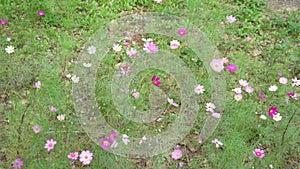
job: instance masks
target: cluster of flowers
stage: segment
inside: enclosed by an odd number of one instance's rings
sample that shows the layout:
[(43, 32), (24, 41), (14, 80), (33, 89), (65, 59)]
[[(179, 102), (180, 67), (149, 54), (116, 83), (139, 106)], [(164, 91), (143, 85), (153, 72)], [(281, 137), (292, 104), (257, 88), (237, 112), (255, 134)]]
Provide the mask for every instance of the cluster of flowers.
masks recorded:
[(240, 101), (243, 97), (242, 92), (242, 88), (244, 88), (244, 90), (248, 93), (253, 93), (254, 91), (254, 89), (250, 86), (248, 85), (248, 81), (243, 79), (240, 79), (239, 81), (240, 87), (238, 87), (231, 90), (233, 91), (237, 94), (234, 95), (234, 99), (238, 101)]

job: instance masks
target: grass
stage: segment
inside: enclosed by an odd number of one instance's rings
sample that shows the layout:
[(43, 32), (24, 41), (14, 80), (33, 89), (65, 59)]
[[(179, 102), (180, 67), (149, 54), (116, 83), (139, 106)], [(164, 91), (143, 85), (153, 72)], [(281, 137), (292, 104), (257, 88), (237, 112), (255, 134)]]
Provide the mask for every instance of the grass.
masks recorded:
[[(0, 81), (1, 85), (0, 96), (1, 103), (0, 108), (0, 168), (11, 168), (11, 163), (17, 158), (23, 158), (25, 168), (143, 168), (177, 168), (180, 161), (185, 163), (183, 168), (267, 168), (271, 164), (276, 168), (297, 168), (299, 164), (299, 100), (290, 100), (289, 104), (286, 103), (286, 92), (300, 93), (299, 87), (291, 87), (291, 79), (295, 77), (300, 78), (299, 41), (300, 15), (299, 11), (277, 10), (268, 7), (266, 3), (257, 0), (251, 1), (229, 0), (228, 2), (204, 0), (205, 1), (189, 0), (164, 1), (160, 4), (146, 0), (96, 1), (32, 1), (26, 0), (21, 2), (2, 0), (0, 19), (8, 19), (8, 25), (0, 25)], [(223, 74), (226, 78), (226, 92), (222, 94), (227, 96), (225, 111), (217, 128), (211, 137), (203, 144), (198, 144), (199, 134), (209, 113), (205, 112), (205, 103), (211, 102), (211, 81), (203, 60), (191, 60), (198, 55), (189, 48), (189, 44), (183, 42), (179, 49), (172, 52), (190, 68), (198, 83), (204, 85), (206, 90), (201, 96), (199, 112), (190, 133), (183, 139), (166, 152), (150, 158), (130, 158), (119, 156), (104, 150), (92, 140), (92, 136), (87, 134), (80, 124), (80, 115), (75, 110), (71, 80), (65, 76), (75, 72), (78, 54), (85, 48), (85, 44), (96, 31), (114, 19), (136, 12), (159, 12), (188, 18), (188, 22), (198, 26), (218, 49), (220, 57), (226, 57), (239, 68), (235, 74), (224, 70)], [(116, 109), (110, 89), (111, 77), (115, 70), (115, 64), (131, 59), (125, 54), (115, 54), (112, 50), (106, 54), (97, 73), (96, 99), (107, 122), (120, 133), (135, 137), (155, 135), (166, 130), (180, 117), (178, 108), (167, 104), (161, 121), (148, 124), (141, 124), (128, 119)], [(149, 110), (149, 101), (156, 103), (156, 97), (164, 92), (177, 103), (181, 103), (179, 86), (171, 75), (158, 69), (148, 69), (139, 73), (130, 84), (130, 89), (137, 89), (140, 93), (140, 99), (129, 98), (138, 111)], [(67, 156), (71, 151), (89, 150), (95, 155), (90, 165), (84, 166), (78, 161), (72, 166)], [(234, 100), (232, 89), (238, 87), (238, 79), (246, 79), (254, 89), (254, 94), (245, 94), (241, 101)], [(152, 39), (159, 44), (160, 49), (168, 50), (169, 41), (173, 38), (155, 34), (140, 35)], [(283, 118), (277, 122), (270, 118), (265, 121), (258, 117), (262, 114), (267, 115), (270, 106), (276, 106)], [(183, 152), (183, 157), (179, 160), (175, 160), (170, 157), (177, 144)], [(46, 140), (53, 138), (57, 141), (55, 148), (49, 152), (44, 148)], [(154, 75), (161, 77), (162, 85), (159, 91), (149, 80)], [(277, 72), (281, 72), (290, 81), (285, 85), (279, 84)], [(259, 159), (251, 153), (257, 148), (263, 149), (266, 157)], [(224, 145), (217, 149), (211, 141), (215, 138), (222, 141)], [(228, 15), (236, 16), (237, 21), (231, 24), (225, 23)], [(42, 129), (39, 134), (33, 134), (32, 127), (38, 123)], [(15, 51), (12, 55), (5, 52), (5, 48), (10, 45), (15, 46)], [(260, 90), (265, 91), (266, 101), (261, 101), (258, 92)], [(267, 88), (275, 83), (279, 90), (273, 93)], [(63, 113), (66, 117), (65, 121), (57, 121), (56, 116)], [(34, 89), (34, 83), (41, 80), (43, 86), (39, 89)], [(143, 42), (138, 38), (136, 48), (142, 49)], [(44, 10), (46, 15), (42, 17), (37, 15), (38, 10)], [(50, 112), (50, 106), (56, 107), (58, 112)], [(249, 35), (254, 36), (251, 41), (245, 39)], [(6, 37), (11, 37), (11, 42), (6, 41)]]

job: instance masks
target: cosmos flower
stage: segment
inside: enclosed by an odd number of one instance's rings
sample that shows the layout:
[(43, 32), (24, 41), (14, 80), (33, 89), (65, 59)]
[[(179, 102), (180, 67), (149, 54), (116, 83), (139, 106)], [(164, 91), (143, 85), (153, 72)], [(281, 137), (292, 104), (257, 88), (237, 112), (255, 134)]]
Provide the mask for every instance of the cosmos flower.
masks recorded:
[(215, 140), (212, 140), (212, 144), (213, 142), (216, 146), (216, 148), (218, 148), (223, 145), (223, 143), (217, 139), (213, 139)]
[(146, 44), (144, 44), (144, 46), (143, 50), (147, 52), (145, 53), (150, 53), (154, 54), (158, 52), (158, 47), (152, 42), (146, 42)]
[(172, 158), (176, 160), (181, 158), (182, 156), (182, 151), (178, 149), (177, 149), (173, 151), (172, 154)]
[(87, 165), (90, 164), (90, 163), (93, 158), (93, 153), (92, 153), (88, 150), (84, 151), (82, 151), (79, 157), (80, 157), (80, 161), (81, 161), (83, 165)]
[(197, 94), (203, 94), (205, 90), (204, 86), (199, 84), (200, 85), (198, 85), (194, 88), (194, 92)]
[(180, 36), (185, 36), (188, 32), (186, 29), (180, 28), (179, 28), (177, 32)]
[(21, 158), (17, 158), (16, 160), (12, 162), (12, 167), (14, 168), (21, 169), (23, 165), (23, 162)]
[(231, 16), (226, 16), (227, 22), (230, 24), (236, 22), (236, 18), (234, 16), (230, 15)]
[(221, 72), (224, 68), (223, 64), (223, 60), (221, 59), (213, 59), (210, 63), (210, 65), (213, 70), (217, 72)]
[(226, 65), (228, 66), (226, 67), (229, 72), (235, 72), (239, 69), (238, 68), (237, 66), (233, 64), (228, 64), (230, 65)]
[(35, 134), (37, 134), (41, 131), (41, 127), (38, 125), (36, 125), (32, 127), (33, 130)]
[(263, 158), (264, 156), (264, 151), (260, 149), (255, 149), (255, 151), (253, 151), (253, 154), (257, 157), (259, 158)]
[(44, 16), (45, 14), (45, 12), (41, 10), (39, 11), (38, 12), (39, 17), (40, 16)]
[(52, 140), (47, 140), (47, 141), (44, 148), (45, 148), (49, 151), (52, 150), (57, 142), (55, 140), (51, 139)]
[(68, 159), (77, 160), (78, 156), (79, 156), (78, 152), (72, 152), (66, 157), (70, 158)]

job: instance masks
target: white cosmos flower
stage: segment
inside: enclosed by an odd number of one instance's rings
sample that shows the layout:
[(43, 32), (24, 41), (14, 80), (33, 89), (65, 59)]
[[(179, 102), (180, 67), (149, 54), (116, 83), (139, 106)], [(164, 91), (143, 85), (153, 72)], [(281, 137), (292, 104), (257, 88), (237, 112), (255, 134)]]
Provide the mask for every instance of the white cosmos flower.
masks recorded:
[(94, 46), (89, 46), (87, 49), (89, 54), (95, 54), (96, 52), (96, 47)]
[(272, 92), (277, 91), (278, 87), (275, 85), (273, 85), (269, 87), (269, 91), (274, 91)]
[(5, 51), (9, 54), (14, 53), (14, 47), (12, 46), (7, 46), (5, 49)]
[(113, 46), (113, 50), (116, 52), (120, 52), (122, 49), (121, 45), (117, 44), (114, 44)]

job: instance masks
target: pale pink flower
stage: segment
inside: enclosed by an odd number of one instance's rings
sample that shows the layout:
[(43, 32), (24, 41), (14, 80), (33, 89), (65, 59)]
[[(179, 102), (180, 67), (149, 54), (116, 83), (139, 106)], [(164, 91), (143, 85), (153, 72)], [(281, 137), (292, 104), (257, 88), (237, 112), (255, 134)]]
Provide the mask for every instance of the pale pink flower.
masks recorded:
[(245, 91), (248, 93), (253, 93), (254, 91), (254, 89), (250, 86), (246, 86)]
[(253, 38), (253, 37), (249, 35), (245, 38), (248, 40), (252, 40)]
[(126, 54), (131, 57), (134, 57), (137, 53), (137, 51), (133, 48), (129, 49), (131, 50), (126, 50)]
[(247, 80), (240, 79), (239, 82), (240, 85), (244, 87), (248, 86), (248, 84)]
[(194, 88), (194, 92), (197, 94), (203, 94), (205, 90), (204, 86), (199, 84), (200, 85), (198, 85)]
[(221, 114), (219, 113), (215, 113), (215, 112), (211, 114), (212, 116), (213, 117), (219, 119), (221, 118)]
[(50, 109), (51, 112), (56, 112), (57, 110), (55, 107), (51, 106)]
[(175, 103), (173, 99), (169, 98), (167, 99), (170, 104), (176, 107), (178, 107), (180, 106), (176, 103)]
[(234, 16), (230, 15), (231, 16), (226, 16), (227, 22), (230, 24), (236, 22), (236, 18)]
[(178, 149), (176, 151), (175, 149), (172, 153), (172, 158), (176, 160), (181, 158), (182, 156), (182, 151)]
[(221, 72), (224, 68), (224, 64), (223, 66), (224, 62), (223, 64), (223, 59), (213, 59), (210, 63), (211, 68), (215, 71), (217, 72)]
[(86, 165), (90, 164), (90, 163), (93, 158), (93, 153), (92, 153), (88, 150), (84, 151), (82, 151), (79, 157), (80, 157), (80, 161), (84, 164), (82, 165)]
[(55, 140), (51, 139), (52, 140), (47, 140), (47, 141), (44, 148), (45, 148), (49, 151), (52, 150), (57, 142)]
[(279, 80), (280, 83), (283, 84), (287, 84), (288, 83), (288, 79), (284, 77), (281, 77)]
[(57, 116), (57, 118), (60, 122), (61, 121), (65, 120), (65, 115), (61, 114)]
[(38, 125), (36, 125), (32, 127), (33, 130), (35, 134), (37, 134), (41, 131), (41, 127)]
[(184, 163), (183, 162), (179, 162), (179, 166), (182, 167), (184, 166)]
[(242, 94), (235, 94), (234, 98), (237, 102), (238, 101), (242, 100), (243, 97)]
[(35, 84), (35, 88), (41, 88), (41, 84), (42, 85), (40, 81), (37, 81)]

